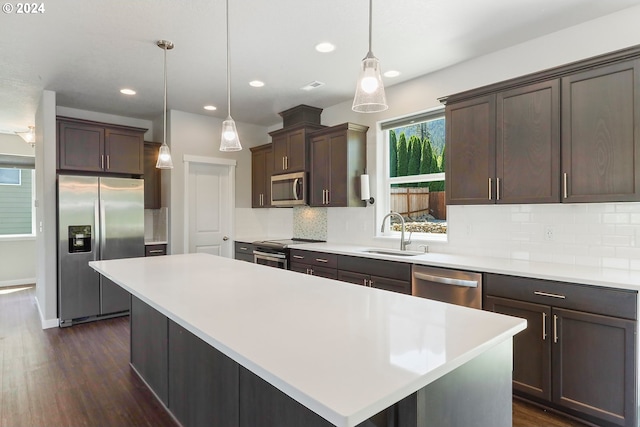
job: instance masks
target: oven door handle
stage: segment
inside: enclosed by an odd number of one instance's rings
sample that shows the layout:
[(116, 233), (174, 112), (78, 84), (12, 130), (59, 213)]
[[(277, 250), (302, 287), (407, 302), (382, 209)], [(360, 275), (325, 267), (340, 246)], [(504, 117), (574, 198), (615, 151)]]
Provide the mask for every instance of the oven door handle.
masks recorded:
[(263, 252), (256, 250), (253, 251), (254, 256), (259, 257), (257, 258), (273, 261), (279, 262), (286, 259), (287, 258), (285, 254), (273, 253)]

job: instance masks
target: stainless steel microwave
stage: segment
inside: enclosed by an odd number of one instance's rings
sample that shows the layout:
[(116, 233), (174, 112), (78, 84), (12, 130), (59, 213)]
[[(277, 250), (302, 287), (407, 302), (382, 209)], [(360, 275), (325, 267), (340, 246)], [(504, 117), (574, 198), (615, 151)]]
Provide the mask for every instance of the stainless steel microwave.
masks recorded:
[(307, 205), (306, 172), (297, 172), (293, 173), (278, 175), (273, 175), (271, 178), (271, 205), (276, 206), (285, 207), (290, 206)]

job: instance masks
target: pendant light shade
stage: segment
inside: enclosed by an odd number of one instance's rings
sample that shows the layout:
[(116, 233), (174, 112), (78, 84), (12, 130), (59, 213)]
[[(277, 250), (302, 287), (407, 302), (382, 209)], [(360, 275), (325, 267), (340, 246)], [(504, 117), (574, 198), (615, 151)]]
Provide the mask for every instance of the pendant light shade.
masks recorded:
[(352, 111), (367, 113), (379, 112), (388, 109), (384, 88), (381, 76), (379, 60), (373, 55), (371, 46), (372, 42), (372, 0), (369, 0), (369, 50), (362, 62), (354, 99), (352, 107)]
[(222, 124), (220, 148), (220, 151), (237, 151), (242, 150), (242, 148), (238, 135), (235, 123), (231, 116), (231, 100), (230, 89), (231, 85), (230, 78), (230, 59), (229, 15), (229, 4), (228, 0), (226, 2), (226, 18), (227, 40), (227, 54), (226, 58), (227, 72), (227, 90), (228, 112), (228, 117)]
[(166, 60), (167, 50), (173, 49), (174, 46), (172, 42), (164, 40), (159, 40), (156, 45), (164, 50), (164, 89), (163, 132), (163, 141), (160, 148), (158, 158), (156, 164), (156, 168), (163, 169), (172, 169), (173, 165), (170, 150), (166, 142), (167, 126), (167, 66)]

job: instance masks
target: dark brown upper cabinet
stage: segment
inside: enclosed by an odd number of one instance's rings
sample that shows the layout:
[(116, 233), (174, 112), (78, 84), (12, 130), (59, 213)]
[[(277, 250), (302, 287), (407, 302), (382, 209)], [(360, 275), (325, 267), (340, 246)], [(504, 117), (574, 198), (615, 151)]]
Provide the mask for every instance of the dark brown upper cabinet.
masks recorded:
[(560, 108), (559, 79), (554, 79), (448, 105), (446, 111), (447, 141), (447, 204), (540, 203), (559, 202), (560, 126)]
[(497, 93), (496, 160), (495, 198), (496, 203), (551, 203), (560, 201), (560, 85), (559, 79), (556, 79)]
[(105, 172), (123, 174), (140, 175), (144, 173), (144, 129), (106, 124), (77, 119), (59, 117), (57, 122), (58, 126), (58, 170), (94, 172)]
[(640, 147), (639, 142), (640, 110), (639, 99), (640, 70), (640, 60), (633, 60), (589, 70), (562, 78), (563, 115), (562, 130), (562, 172), (563, 202), (599, 202), (636, 201), (640, 200)]
[(162, 206), (161, 201), (161, 170), (156, 168), (156, 164), (159, 152), (160, 143), (154, 142), (150, 142), (144, 141), (144, 205), (145, 209), (158, 209)]
[(314, 206), (337, 207), (361, 207), (367, 204), (360, 198), (360, 175), (364, 173), (366, 165), (366, 133), (369, 127), (351, 123), (346, 123), (327, 128), (311, 133), (309, 137), (310, 151), (310, 176), (309, 205)]
[(273, 174), (303, 171), (307, 171), (309, 158), (307, 138), (308, 133), (324, 127), (321, 125), (312, 125), (304, 122), (303, 124), (292, 126), (268, 133), (272, 136), (274, 164), (273, 165)]
[(271, 176), (273, 173), (273, 149), (272, 144), (267, 144), (250, 148), (252, 159), (252, 185), (251, 189), (252, 199), (252, 208), (264, 208), (271, 207)]
[(447, 104), (445, 112), (446, 132), (446, 204), (488, 204), (495, 203), (493, 191), (495, 172), (495, 137), (496, 97), (493, 93), (485, 96), (451, 104)]
[(446, 105), (447, 133), (447, 204), (616, 202), (640, 201), (640, 78), (640, 46), (630, 48), (464, 92), (441, 99)]

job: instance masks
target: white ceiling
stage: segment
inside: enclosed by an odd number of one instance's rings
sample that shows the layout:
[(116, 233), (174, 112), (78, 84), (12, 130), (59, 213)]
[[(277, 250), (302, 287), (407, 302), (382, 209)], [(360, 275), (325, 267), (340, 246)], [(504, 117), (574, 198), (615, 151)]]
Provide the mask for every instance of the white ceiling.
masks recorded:
[[(33, 121), (42, 89), (56, 91), (57, 105), (144, 119), (153, 119), (161, 115), (163, 108), (163, 51), (155, 45), (158, 39), (168, 39), (177, 46), (168, 53), (168, 108), (226, 118), (225, 0), (104, 0), (100, 1), (56, 0), (44, 1), (45, 13), (29, 15), (2, 12), (0, 19), (0, 132), (24, 131)], [(232, 116), (237, 121), (269, 126), (280, 123), (279, 112), (301, 103), (324, 108), (352, 98), (360, 62), (368, 48), (368, 0), (230, 0)], [(380, 60), (383, 71), (394, 69), (402, 72), (398, 78), (383, 78), (387, 87), (463, 61), (639, 4), (639, 0), (377, 0), (373, 4), (373, 52)], [(321, 41), (330, 41), (338, 47), (333, 53), (319, 54), (313, 47)], [(301, 87), (315, 80), (325, 83), (323, 87), (306, 93)], [(123, 87), (135, 88), (137, 95), (128, 98), (118, 92)], [(266, 87), (252, 88), (247, 83), (254, 79), (264, 80)], [(207, 103), (217, 106), (219, 110), (212, 112), (202, 110)]]

